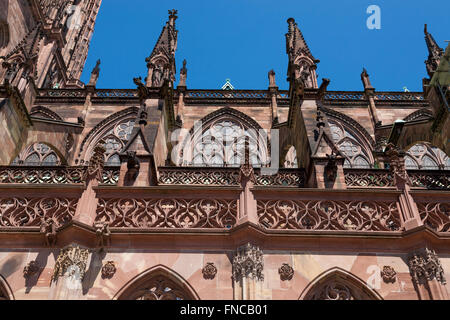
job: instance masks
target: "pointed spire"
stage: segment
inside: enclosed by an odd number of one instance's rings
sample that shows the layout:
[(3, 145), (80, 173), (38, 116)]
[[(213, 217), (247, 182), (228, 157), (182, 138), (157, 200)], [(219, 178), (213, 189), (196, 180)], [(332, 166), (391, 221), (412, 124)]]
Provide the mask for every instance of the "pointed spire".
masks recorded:
[(438, 67), (444, 52), (442, 48), (440, 48), (435, 40), (432, 35), (428, 32), (427, 27), (427, 23), (426, 25), (425, 23), (424, 28), (425, 39), (429, 54), (428, 58), (425, 62), (427, 70), (427, 72), (431, 78)]
[(175, 81), (176, 68), (175, 67), (175, 54), (177, 47), (177, 38), (178, 32), (175, 27), (175, 21), (177, 18), (177, 10), (169, 10), (169, 19), (164, 27), (150, 56), (146, 58), (148, 73), (146, 80), (146, 87), (161, 87), (166, 80), (171, 82)]
[(183, 66), (180, 70), (180, 80), (178, 86), (179, 87), (186, 87), (187, 71), (186, 65), (187, 63), (185, 58), (183, 61)]
[(288, 79), (291, 83), (297, 82), (304, 88), (318, 88), (316, 72), (317, 64), (320, 61), (314, 58), (297, 24), (293, 18), (289, 18), (287, 21), (288, 25), (288, 32), (286, 35), (286, 51), (289, 57), (288, 74)]
[(91, 86), (96, 86), (97, 81), (99, 76), (100, 71), (100, 67), (101, 61), (102, 60), (98, 59), (96, 65), (93, 69), (91, 73), (90, 81), (89, 81), (88, 85)]
[(366, 69), (363, 66), (363, 70), (361, 74), (361, 79), (363, 83), (365, 91), (367, 89), (374, 89), (372, 85), (371, 84), (370, 80), (369, 75)]
[(275, 79), (275, 73), (273, 69), (268, 72), (269, 84), (269, 88), (275, 88), (277, 87)]

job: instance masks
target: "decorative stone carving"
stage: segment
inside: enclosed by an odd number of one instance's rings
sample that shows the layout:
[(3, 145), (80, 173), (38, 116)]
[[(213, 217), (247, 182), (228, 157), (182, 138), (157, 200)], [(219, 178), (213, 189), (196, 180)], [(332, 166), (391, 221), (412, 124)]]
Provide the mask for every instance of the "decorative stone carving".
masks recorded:
[(86, 182), (89, 178), (93, 178), (99, 181), (103, 181), (103, 170), (105, 162), (104, 154), (106, 151), (105, 147), (101, 144), (97, 144), (94, 149), (93, 155), (92, 156), (89, 162), (89, 165), (87, 170), (85, 174), (85, 180)]
[(283, 281), (292, 280), (292, 279), (294, 275), (294, 271), (292, 267), (288, 264), (287, 263), (283, 263), (281, 267), (280, 267), (278, 271), (280, 276), (280, 279)]
[(263, 261), (263, 253), (261, 249), (254, 245), (247, 243), (247, 244), (239, 248), (236, 254), (233, 259), (232, 268), (233, 277), (234, 281), (238, 282), (247, 277), (259, 281), (263, 281), (264, 279), (263, 270), (264, 266)]
[(395, 283), (397, 274), (393, 267), (389, 266), (384, 266), (382, 271), (381, 272), (381, 276), (384, 282), (387, 283)]
[(408, 176), (405, 165), (405, 155), (404, 151), (400, 150), (394, 145), (391, 143), (386, 146), (386, 154), (389, 158), (390, 170), (394, 178), (394, 184), (396, 185), (399, 183), (403, 184), (411, 185), (411, 182)]
[(31, 261), (24, 267), (23, 274), (25, 278), (27, 278), (31, 277), (39, 272), (40, 268), (39, 263), (38, 265), (37, 261)]
[(237, 200), (217, 199), (170, 199), (166, 198), (144, 199), (132, 199), (128, 198), (120, 199), (106, 199), (100, 198), (98, 204), (96, 222), (105, 222), (109, 223), (109, 227), (120, 228), (155, 228), (178, 229), (197, 229), (230, 228), (236, 225), (237, 219)]
[(108, 261), (102, 268), (102, 278), (107, 279), (109, 279), (113, 277), (117, 270), (115, 265), (114, 261)]
[(268, 229), (277, 230), (330, 230), (373, 231), (398, 231), (403, 229), (400, 218), (400, 214), (396, 202), (392, 201), (336, 201), (332, 200), (322, 201), (313, 200), (309, 201), (303, 200), (257, 200), (257, 212), (260, 225)]
[(309, 300), (361, 300), (356, 297), (351, 289), (351, 288), (344, 284), (334, 281), (330, 281), (324, 285), (318, 290), (316, 292)]
[(413, 279), (416, 284), (423, 284), (427, 282), (435, 279), (439, 282), (444, 285), (446, 284), (446, 280), (444, 276), (444, 271), (440, 261), (434, 250), (426, 248), (419, 252), (413, 253), (409, 258), (409, 263), (410, 273)]
[(111, 233), (109, 229), (109, 224), (106, 222), (97, 222), (93, 224), (96, 230), (97, 243), (97, 247), (101, 248), (102, 249), (110, 244), (110, 239)]
[(57, 235), (55, 221), (51, 218), (41, 218), (41, 220), (40, 233), (44, 235), (46, 244), (49, 247), (53, 246), (56, 242)]
[(202, 270), (203, 275), (204, 279), (210, 279), (210, 280), (214, 279), (217, 273), (217, 269), (213, 262), (208, 262), (204, 267)]
[[(64, 276), (68, 271), (70, 276), (74, 274), (78, 271), (81, 280), (83, 279), (86, 271), (86, 267), (89, 255), (89, 250), (81, 248), (78, 246), (69, 246), (61, 250), (55, 263), (54, 272), (52, 277), (52, 281), (56, 281), (60, 276)], [(78, 268), (69, 268), (73, 266)]]
[(100, 71), (100, 67), (101, 59), (97, 60), (96, 66), (94, 68), (91, 73), (90, 80), (88, 84), (90, 86), (96, 86), (97, 81), (99, 76)]
[(136, 176), (140, 168), (140, 162), (136, 155), (136, 151), (127, 151), (127, 169), (134, 172), (134, 173)]

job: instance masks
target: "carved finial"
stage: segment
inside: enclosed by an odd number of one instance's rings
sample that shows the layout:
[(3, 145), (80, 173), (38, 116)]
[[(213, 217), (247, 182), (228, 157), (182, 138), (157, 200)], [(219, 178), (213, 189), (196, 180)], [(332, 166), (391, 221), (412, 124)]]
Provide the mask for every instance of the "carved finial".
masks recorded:
[(174, 9), (170, 10), (168, 10), (169, 16), (169, 21), (170, 25), (174, 26), (175, 22), (175, 21), (178, 17), (177, 15), (178, 11)]
[(427, 28), (427, 24), (424, 24), (424, 34), (426, 35), (428, 33)]
[(90, 81), (89, 81), (88, 85), (91, 86), (96, 86), (97, 81), (99, 76), (100, 70), (100, 66), (101, 60), (99, 59), (96, 64), (91, 73)]
[(363, 66), (363, 70), (361, 74), (361, 79), (363, 83), (364, 89), (374, 89), (371, 84), (370, 80), (369, 75), (366, 69)]
[(183, 61), (183, 66), (180, 71), (180, 81), (178, 85), (180, 87), (184, 87), (186, 86), (187, 74), (187, 70), (186, 66), (187, 62), (185, 58)]
[(276, 87), (275, 77), (275, 73), (273, 69), (268, 72), (269, 84), (269, 88), (273, 88)]

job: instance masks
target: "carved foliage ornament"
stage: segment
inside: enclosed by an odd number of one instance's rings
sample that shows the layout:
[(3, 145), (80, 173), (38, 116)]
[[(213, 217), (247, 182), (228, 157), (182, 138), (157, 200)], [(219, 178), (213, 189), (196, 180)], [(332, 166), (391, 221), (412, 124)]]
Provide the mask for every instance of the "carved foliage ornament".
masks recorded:
[(217, 273), (217, 269), (213, 262), (208, 262), (204, 267), (202, 270), (203, 275), (204, 279), (208, 279), (210, 280), (214, 279)]
[(73, 267), (77, 267), (81, 281), (83, 279), (86, 271), (86, 267), (88, 259), (89, 254), (89, 250), (81, 248), (78, 246), (71, 246), (61, 250), (54, 267), (54, 273), (52, 277), (52, 281), (57, 281), (58, 277), (63, 276), (69, 271), (69, 276), (75, 275), (77, 271), (76, 268), (70, 268)]
[(263, 262), (263, 253), (261, 249), (254, 245), (247, 243), (247, 244), (239, 248), (236, 254), (233, 259), (233, 277), (234, 281), (238, 282), (245, 278), (249, 278), (254, 279), (260, 281), (264, 281), (263, 270), (264, 265)]
[(384, 282), (387, 283), (395, 283), (397, 274), (393, 267), (389, 266), (384, 266), (382, 272), (381, 270), (381, 275)]
[(38, 261), (31, 261), (24, 267), (23, 274), (25, 278), (31, 277), (37, 273), (40, 269), (39, 264), (36, 262)]
[(109, 279), (113, 277), (117, 270), (114, 261), (108, 261), (102, 268), (102, 278), (107, 279)]
[(414, 281), (418, 284), (422, 284), (428, 281), (435, 279), (439, 282), (444, 285), (446, 284), (446, 280), (444, 276), (444, 271), (441, 264), (439, 259), (434, 250), (426, 248), (421, 252), (417, 252), (412, 255), (409, 259), (409, 264), (410, 272)]
[(99, 144), (94, 148), (94, 152), (90, 160), (88, 169), (87, 169), (85, 181), (89, 178), (94, 178), (98, 180), (98, 181), (102, 181), (103, 179), (103, 170), (105, 162), (104, 155), (106, 151), (105, 147), (103, 145)]
[(280, 279), (283, 281), (292, 280), (292, 279), (294, 275), (294, 271), (292, 267), (289, 264), (283, 263), (281, 267), (280, 267), (278, 271), (280, 276)]

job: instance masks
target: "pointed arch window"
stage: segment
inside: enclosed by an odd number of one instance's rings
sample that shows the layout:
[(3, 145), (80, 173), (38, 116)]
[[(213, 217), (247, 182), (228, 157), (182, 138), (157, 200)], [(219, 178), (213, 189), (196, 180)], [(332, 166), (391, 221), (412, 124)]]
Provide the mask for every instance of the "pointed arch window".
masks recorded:
[(450, 159), (441, 149), (434, 147), (428, 143), (418, 143), (410, 148), (407, 152), (405, 158), (405, 165), (407, 169), (412, 170), (450, 170)]
[(341, 124), (332, 120), (329, 120), (330, 130), (335, 144), (345, 157), (344, 168), (370, 168), (371, 166), (370, 156), (369, 155), (368, 150), (361, 141)]
[(230, 116), (224, 116), (208, 123), (203, 127), (195, 128), (193, 136), (189, 137), (184, 145), (181, 156), (181, 166), (194, 166), (199, 167), (203, 166), (214, 167), (238, 167), (244, 163), (245, 159), (245, 149), (246, 143), (248, 143), (249, 153), (249, 162), (255, 167), (265, 167), (269, 162), (267, 140), (265, 136), (261, 135), (259, 130), (246, 127), (238, 120)]
[(134, 118), (131, 119), (127, 119), (117, 122), (113, 127), (108, 129), (105, 133), (100, 136), (92, 149), (93, 150), (97, 144), (103, 144), (106, 150), (104, 156), (105, 154), (105, 166), (118, 166), (121, 164), (119, 155), (129, 140), (131, 136), (132, 130), (134, 126), (135, 122)]
[(55, 166), (61, 164), (61, 160), (55, 151), (51, 147), (46, 144), (42, 143), (35, 143), (23, 151), (16, 157), (12, 163), (12, 165), (37, 166)]
[(339, 269), (337, 270), (331, 270), (315, 281), (315, 282), (304, 297), (304, 300), (379, 300), (380, 298), (378, 294), (371, 289), (363, 282), (360, 279), (345, 271)]

